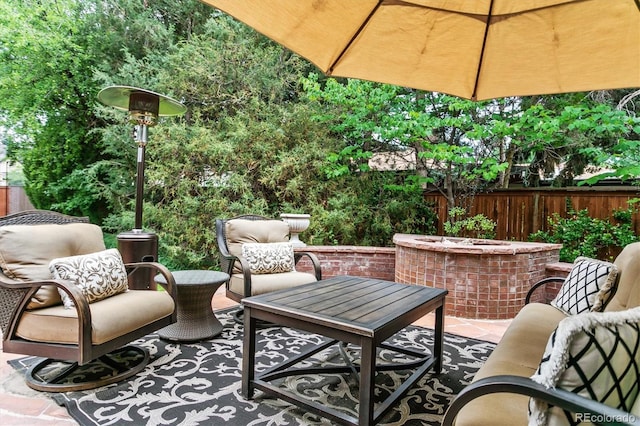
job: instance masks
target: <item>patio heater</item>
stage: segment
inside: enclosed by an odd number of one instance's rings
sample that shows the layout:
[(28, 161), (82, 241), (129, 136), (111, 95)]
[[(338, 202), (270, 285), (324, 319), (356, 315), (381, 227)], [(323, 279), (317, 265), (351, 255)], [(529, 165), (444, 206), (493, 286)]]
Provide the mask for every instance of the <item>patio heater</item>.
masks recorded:
[[(181, 115), (186, 112), (186, 108), (182, 103), (160, 94), (146, 90), (128, 86), (111, 86), (100, 91), (97, 97), (102, 104), (129, 112), (129, 122), (135, 125), (134, 132), (134, 141), (138, 144), (137, 158), (135, 221), (134, 230), (121, 233), (117, 236), (118, 248), (125, 262), (157, 261), (158, 245), (158, 238), (155, 233), (142, 231), (142, 219), (144, 184), (145, 154), (149, 127), (156, 125), (158, 116), (172, 116)], [(134, 289), (155, 288), (155, 283), (149, 269), (141, 269), (130, 275), (130, 288)]]

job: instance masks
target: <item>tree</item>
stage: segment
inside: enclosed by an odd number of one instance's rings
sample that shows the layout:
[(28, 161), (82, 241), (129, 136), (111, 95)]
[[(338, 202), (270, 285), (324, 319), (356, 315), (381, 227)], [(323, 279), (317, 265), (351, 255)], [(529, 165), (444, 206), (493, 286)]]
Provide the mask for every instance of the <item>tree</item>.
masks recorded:
[[(616, 109), (614, 105), (597, 101), (579, 94), (571, 94), (534, 98), (526, 98), (522, 113), (513, 128), (514, 132), (512, 137), (517, 140), (522, 152), (529, 154), (521, 156), (523, 162), (530, 165), (525, 181), (529, 186), (537, 186), (540, 181), (540, 170), (553, 176), (553, 186), (570, 186), (575, 184), (574, 179), (588, 169), (593, 170), (600, 168), (620, 168), (620, 177), (624, 174), (620, 165), (616, 165), (608, 158), (617, 151), (616, 145), (625, 146), (629, 138), (638, 139), (638, 119), (634, 117), (633, 112)], [(596, 183), (593, 179), (588, 183)]]
[(329, 123), (333, 131), (345, 139), (345, 148), (331, 156), (332, 167), (326, 170), (327, 176), (338, 176), (348, 173), (369, 171), (368, 161), (374, 153), (388, 153), (396, 151), (408, 151), (413, 156), (412, 161), (416, 171), (406, 179), (403, 185), (396, 185), (391, 188), (408, 192), (421, 193), (427, 185), (442, 193), (447, 198), (448, 210), (458, 205), (466, 198), (489, 186), (509, 165), (499, 153), (505, 142), (502, 136), (481, 128), (492, 126), (500, 112), (507, 110), (513, 101), (506, 100), (476, 103), (440, 94), (357, 80), (348, 80), (343, 83), (331, 78), (322, 83), (317, 76), (312, 76), (304, 82), (310, 100), (320, 101), (326, 108), (325, 114), (316, 116), (319, 121)]
[[(562, 171), (554, 178), (557, 185), (571, 185), (575, 176), (582, 173), (589, 166), (612, 166), (615, 162), (605, 158), (617, 149), (628, 149), (635, 145), (627, 139), (636, 133), (637, 121), (628, 113), (580, 94), (522, 98), (516, 97), (480, 102), (473, 102), (445, 95), (356, 80), (339, 81), (334, 79), (321, 80), (315, 75), (304, 81), (308, 96), (325, 107), (325, 112), (316, 118), (330, 125), (332, 130), (345, 140), (346, 147), (331, 155), (332, 165), (326, 171), (328, 176), (339, 176), (350, 173), (360, 173), (369, 169), (369, 161), (375, 153), (407, 152), (415, 170), (398, 189), (405, 191), (421, 191), (426, 187), (439, 192), (447, 198), (448, 210), (458, 207), (467, 207), (477, 192), (508, 187), (512, 169), (517, 163), (530, 165), (524, 183), (533, 186), (540, 185), (540, 171), (551, 172), (558, 168)], [(616, 166), (621, 167), (625, 162), (619, 157)], [(631, 171), (628, 167), (619, 171)]]
[[(321, 243), (389, 245), (394, 232), (431, 229), (433, 215), (421, 208), (413, 208), (415, 201), (405, 196), (385, 196), (381, 182), (397, 182), (395, 176), (369, 176), (365, 179), (349, 176), (333, 180), (325, 179), (322, 172), (329, 152), (339, 149), (341, 142), (328, 134), (325, 126), (310, 119), (318, 112), (301, 95), (300, 78), (308, 72), (310, 64), (224, 15), (213, 15), (203, 34), (193, 36), (168, 57), (164, 71), (159, 74), (158, 87), (171, 86), (178, 98), (184, 99), (190, 110), (185, 120), (164, 121), (153, 129), (148, 147), (146, 202), (144, 208), (145, 225), (160, 235), (161, 250), (168, 264), (175, 267), (199, 267), (216, 265), (214, 219), (246, 213), (255, 213), (273, 217), (285, 212), (311, 213), (312, 223), (304, 238), (310, 243)], [(111, 126), (101, 131), (105, 146), (111, 146), (111, 152), (125, 152), (120, 128)], [(130, 228), (133, 218), (123, 209), (110, 216), (106, 224), (115, 231)], [(105, 163), (99, 167), (110, 168), (114, 177), (126, 172), (126, 160), (118, 164)], [(113, 203), (126, 206), (128, 195), (119, 189), (111, 194), (122, 201)], [(114, 178), (103, 188), (116, 188)], [(138, 63), (135, 68), (144, 67), (145, 63)]]
[[(0, 94), (4, 100), (1, 109), (5, 125), (13, 129), (18, 136), (8, 141), (10, 158), (23, 164), (26, 178), (26, 190), (33, 204), (39, 208), (52, 208), (73, 214), (87, 215), (99, 222), (113, 207), (96, 195), (101, 193), (83, 169), (104, 157), (100, 138), (93, 130), (105, 124), (95, 110), (95, 96), (110, 75), (131, 57), (142, 57), (151, 52), (166, 51), (204, 20), (203, 11), (210, 13), (211, 9), (196, 1), (181, 2), (179, 6), (172, 2), (144, 2), (109, 0), (58, 0), (52, 3), (30, 0), (1, 0), (0, 5)], [(144, 80), (141, 76), (128, 84)]]
[[(66, 0), (44, 5), (37, 1), (19, 0), (1, 3), (0, 48), (0, 95), (4, 99), (2, 109), (6, 118), (4, 123), (24, 138), (9, 140), (9, 156), (22, 162), (27, 180), (26, 190), (35, 207), (46, 207), (69, 196), (72, 190), (61, 183), (74, 168), (94, 161), (96, 157), (96, 139), (85, 131), (89, 127), (91, 104), (91, 73), (86, 72), (95, 64), (94, 60), (83, 48), (80, 20), (80, 10), (76, 1)], [(94, 212), (101, 211), (100, 205), (91, 205)]]

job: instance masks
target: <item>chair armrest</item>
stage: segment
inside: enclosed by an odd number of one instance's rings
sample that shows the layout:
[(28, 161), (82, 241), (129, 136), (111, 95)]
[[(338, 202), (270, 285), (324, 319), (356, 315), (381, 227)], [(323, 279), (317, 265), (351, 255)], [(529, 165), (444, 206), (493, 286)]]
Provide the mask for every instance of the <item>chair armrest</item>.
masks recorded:
[(322, 278), (320, 263), (317, 257), (314, 253), (306, 252), (294, 252), (295, 265), (304, 257), (308, 257), (312, 263), (314, 269), (314, 273), (317, 280), (320, 281)]
[[(620, 425), (640, 425), (640, 419), (631, 414), (596, 401), (562, 389), (547, 388), (526, 377), (507, 375), (500, 375), (481, 379), (464, 388), (456, 397), (449, 407), (443, 419), (442, 426), (452, 426), (457, 415), (466, 404), (481, 396), (496, 393), (515, 393), (543, 400), (552, 405), (574, 413), (591, 414), (591, 421), (595, 424), (613, 424)], [(601, 422), (593, 421), (600, 418)]]
[(132, 273), (140, 268), (145, 269), (152, 269), (163, 275), (166, 281), (166, 284), (160, 283), (160, 284), (175, 301), (177, 297), (177, 291), (174, 277), (167, 267), (157, 262), (136, 262), (134, 263), (125, 263), (125, 267), (130, 275)]
[[(68, 294), (74, 304), (80, 324), (80, 331), (79, 340), (81, 348), (91, 348), (91, 312), (89, 308), (89, 303), (79, 287), (70, 281), (53, 279), (42, 281), (29, 281), (13, 282), (9, 283), (0, 281), (0, 287), (5, 290), (29, 290), (22, 293), (22, 297), (17, 298), (17, 303), (14, 304), (8, 318), (7, 324), (3, 324), (3, 336), (6, 338), (13, 335), (21, 316), (21, 313), (25, 311), (30, 299), (41, 286), (50, 285), (54, 286)], [(1, 309), (5, 309), (4, 305)]]
[(232, 256), (234, 260), (230, 264), (230, 268), (229, 266), (230, 271), (229, 276), (232, 276), (234, 266), (236, 261), (240, 263), (243, 276), (244, 288), (244, 297), (252, 296), (252, 292), (251, 288), (252, 284), (251, 277), (251, 271), (250, 266), (248, 262), (244, 257), (240, 256), (241, 257)]
[(531, 298), (533, 294), (537, 289), (550, 283), (559, 282), (564, 282), (566, 278), (562, 277), (549, 277), (541, 280), (534, 284), (529, 290), (525, 298), (525, 305), (529, 303)]
[[(230, 274), (228, 275), (232, 275), (234, 267), (235, 262), (239, 260), (236, 256), (229, 254), (227, 254), (220, 252), (220, 257), (226, 261), (226, 269), (222, 271)], [(225, 269), (225, 268), (221, 268), (221, 269)]]

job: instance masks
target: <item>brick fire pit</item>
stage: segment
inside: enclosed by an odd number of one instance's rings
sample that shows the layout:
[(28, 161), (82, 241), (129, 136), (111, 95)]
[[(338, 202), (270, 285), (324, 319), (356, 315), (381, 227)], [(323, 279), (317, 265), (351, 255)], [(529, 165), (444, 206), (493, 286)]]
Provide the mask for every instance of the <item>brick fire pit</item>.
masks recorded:
[(452, 316), (479, 319), (511, 319), (522, 308), (527, 291), (536, 282), (545, 277), (545, 264), (558, 262), (561, 245), (552, 244), (504, 241), (494, 240), (466, 240), (458, 238), (404, 234), (396, 234), (393, 241), (396, 245), (395, 270), (395, 281), (402, 283), (433, 286), (449, 290), (445, 313)]

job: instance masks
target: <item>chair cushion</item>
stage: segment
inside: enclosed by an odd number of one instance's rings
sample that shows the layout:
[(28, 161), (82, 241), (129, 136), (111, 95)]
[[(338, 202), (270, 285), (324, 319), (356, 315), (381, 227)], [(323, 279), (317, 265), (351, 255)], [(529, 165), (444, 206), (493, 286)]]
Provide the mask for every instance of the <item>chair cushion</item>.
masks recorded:
[[(483, 378), (498, 375), (517, 375), (523, 377), (530, 377), (537, 369), (543, 354), (546, 343), (560, 321), (567, 317), (565, 313), (558, 309), (547, 304), (537, 303), (531, 303), (524, 306), (512, 321), (496, 347), (487, 360), (473, 378), (473, 382)], [(502, 426), (527, 425), (527, 407), (529, 398), (522, 395), (506, 393), (496, 393), (483, 396), (469, 402), (460, 412), (455, 422), (456, 426), (467, 426), (490, 425)]]
[[(53, 259), (50, 263), (49, 268), (54, 278), (72, 282), (79, 287), (89, 303), (95, 302), (128, 290), (128, 281), (127, 272), (122, 258), (118, 249), (110, 249), (104, 251), (88, 254)], [(73, 301), (64, 290), (58, 289), (64, 306), (69, 309), (74, 306)]]
[(640, 418), (640, 395), (639, 395), (633, 405), (631, 410), (631, 414), (635, 415), (638, 418)]
[[(230, 219), (225, 222), (225, 234), (227, 242), (227, 247), (230, 254), (237, 257), (242, 256), (242, 245), (246, 243), (262, 243), (285, 242), (289, 242), (289, 227), (286, 222), (279, 220), (258, 220), (236, 219)], [(242, 272), (237, 261), (233, 272)]]
[(551, 305), (556, 307), (572, 315), (592, 311), (602, 311), (611, 297), (615, 285), (618, 272), (617, 266), (612, 263), (584, 257), (578, 257), (574, 262), (573, 266), (556, 297), (551, 301)]
[(637, 258), (640, 258), (640, 242), (627, 244), (614, 261), (620, 272), (617, 283), (615, 293), (605, 307), (605, 311), (619, 311), (640, 306), (640, 276), (640, 263)]
[[(624, 311), (600, 313), (594, 312), (571, 316), (561, 321), (549, 340), (537, 371), (531, 379), (547, 387), (564, 389), (601, 402), (607, 405), (629, 412), (639, 394), (640, 384), (638, 380), (640, 373), (640, 307)], [(532, 398), (529, 405), (530, 413), (530, 424), (541, 425), (568, 425), (572, 415), (556, 408), (549, 409), (548, 403)]]
[[(276, 274), (252, 275), (251, 280), (252, 296), (263, 294), (317, 281), (314, 274), (302, 272), (293, 271), (284, 273)], [(230, 279), (229, 288), (232, 292), (245, 296), (244, 293), (244, 282), (242, 274), (233, 274)]]
[(266, 274), (290, 272), (295, 269), (294, 249), (291, 243), (282, 242), (276, 243), (244, 243), (242, 246), (242, 256), (247, 260), (252, 274)]
[[(175, 310), (174, 301), (168, 293), (162, 291), (140, 290), (131, 290), (88, 305), (91, 312), (92, 334), (92, 344), (98, 345), (112, 340), (117, 337), (138, 329), (170, 314)], [(17, 328), (17, 335), (22, 338), (33, 341), (66, 344), (78, 343), (78, 318), (76, 309), (66, 309), (61, 305), (29, 311), (25, 311)]]
[[(49, 268), (50, 261), (55, 258), (90, 253), (105, 249), (102, 231), (98, 226), (87, 223), (73, 223), (67, 224), (11, 225), (0, 227), (0, 267), (5, 275), (11, 279), (22, 281), (33, 281), (48, 280), (52, 278)], [(33, 309), (60, 304), (61, 300), (58, 292), (55, 286), (43, 286), (38, 291), (29, 304), (27, 309)]]

